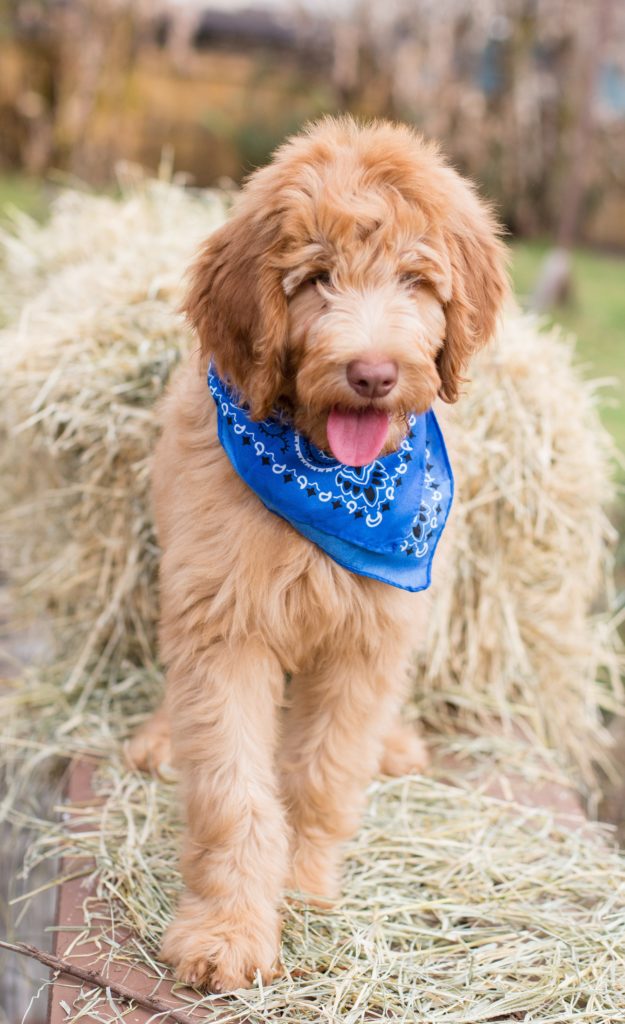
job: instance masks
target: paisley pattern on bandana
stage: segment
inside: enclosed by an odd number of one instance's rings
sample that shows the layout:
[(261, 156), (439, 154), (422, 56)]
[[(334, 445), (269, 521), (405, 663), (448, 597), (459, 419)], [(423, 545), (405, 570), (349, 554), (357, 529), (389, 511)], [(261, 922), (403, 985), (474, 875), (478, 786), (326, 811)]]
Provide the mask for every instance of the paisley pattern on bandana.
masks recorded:
[(414, 592), (430, 586), (432, 558), (446, 522), (453, 498), (453, 477), (440, 428), (433, 412), (408, 417), (408, 432), (397, 451), (358, 468), (343, 465), (294, 430), (292, 425), (277, 415), (260, 422), (252, 421), (237, 396), (209, 367), (208, 385), (217, 407), (219, 439), (237, 473), (266, 506), (326, 552), (334, 560), (351, 571)]
[(357, 499), (362, 495), (368, 506), (373, 508), (376, 504), (379, 496), (389, 478), (387, 472), (379, 459), (363, 467), (352, 467), (344, 466), (341, 472), (336, 474), (335, 478), (337, 483), (346, 495)]

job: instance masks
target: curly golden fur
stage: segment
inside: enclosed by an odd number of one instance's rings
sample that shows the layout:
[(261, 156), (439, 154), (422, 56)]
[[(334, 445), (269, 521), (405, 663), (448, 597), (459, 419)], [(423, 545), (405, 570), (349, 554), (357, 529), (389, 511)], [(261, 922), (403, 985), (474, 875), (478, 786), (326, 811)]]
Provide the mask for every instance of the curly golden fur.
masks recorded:
[[(275, 407), (287, 408), (297, 428), (323, 449), (329, 447), (326, 428), (331, 408), (375, 405), (391, 415), (385, 452), (397, 447), (406, 430), (406, 414), (427, 410), (437, 398), (456, 401), (470, 356), (490, 338), (506, 289), (503, 248), (489, 210), (432, 146), (406, 127), (327, 119), (280, 147), (272, 163), (251, 176), (230, 221), (210, 237), (193, 268), (186, 309), (201, 342), (201, 353), (177, 374), (164, 404), (162, 436), (154, 459), (154, 501), (162, 555), (161, 651), (167, 670), (166, 703), (130, 744), (132, 762), (148, 767), (166, 757), (170, 737), (180, 775), (187, 820), (182, 861), (186, 891), (161, 951), (183, 981), (223, 991), (250, 984), (257, 970), (266, 981), (272, 977), (279, 948), (279, 898), (286, 886), (324, 902), (338, 892), (342, 845), (357, 827), (367, 782), (378, 768), (395, 773), (422, 769), (426, 759), (419, 738), (396, 722), (407, 678), (407, 663), (427, 607), (426, 598), (347, 572), (265, 507), (235, 473), (217, 439), (215, 409), (203, 375), (208, 357), (248, 401), (253, 418), (263, 418)], [(397, 384), (382, 397), (362, 398), (350, 386), (345, 367), (360, 359), (390, 361), (397, 368)]]

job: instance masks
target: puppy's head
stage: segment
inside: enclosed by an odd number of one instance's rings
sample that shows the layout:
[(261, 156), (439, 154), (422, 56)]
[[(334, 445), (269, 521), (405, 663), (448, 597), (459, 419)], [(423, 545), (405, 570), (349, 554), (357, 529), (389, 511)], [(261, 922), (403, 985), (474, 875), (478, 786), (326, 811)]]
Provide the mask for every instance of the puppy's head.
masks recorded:
[(349, 119), (323, 121), (279, 148), (273, 162), (250, 177), (231, 220), (210, 237), (193, 269), (186, 310), (201, 340), (202, 351), (248, 402), (253, 418), (262, 419), (278, 406), (288, 410), (297, 428), (321, 448), (332, 451), (340, 461), (359, 466), (397, 447), (406, 430), (406, 415), (426, 411), (438, 395), (450, 403), (457, 399), (464, 369), (473, 353), (490, 338), (507, 288), (504, 251), (493, 216), (468, 183), (443, 161), (436, 148), (405, 127), (384, 123), (361, 127)]

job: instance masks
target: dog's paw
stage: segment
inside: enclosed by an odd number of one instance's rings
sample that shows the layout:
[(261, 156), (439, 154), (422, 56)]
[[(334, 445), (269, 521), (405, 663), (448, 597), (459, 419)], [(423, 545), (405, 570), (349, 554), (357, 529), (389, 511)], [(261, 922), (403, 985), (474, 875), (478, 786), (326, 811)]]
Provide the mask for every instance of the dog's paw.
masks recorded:
[(276, 967), (279, 949), (280, 922), (276, 912), (251, 914), (247, 917), (229, 919), (212, 917), (209, 904), (189, 895), (183, 899), (178, 915), (166, 932), (161, 946), (160, 957), (173, 967), (177, 980), (195, 988), (225, 993), (252, 986), (259, 972), (264, 985), (271, 983), (279, 973)]
[(124, 750), (125, 759), (128, 766), (134, 769), (168, 777), (173, 771), (171, 764), (172, 758), (170, 734), (168, 726), (160, 717), (154, 716), (142, 725), (132, 737), (125, 743)]
[(380, 773), (395, 777), (414, 774), (421, 774), (429, 768), (430, 760), (426, 745), (412, 725), (405, 723), (398, 723), (385, 739), (380, 765)]

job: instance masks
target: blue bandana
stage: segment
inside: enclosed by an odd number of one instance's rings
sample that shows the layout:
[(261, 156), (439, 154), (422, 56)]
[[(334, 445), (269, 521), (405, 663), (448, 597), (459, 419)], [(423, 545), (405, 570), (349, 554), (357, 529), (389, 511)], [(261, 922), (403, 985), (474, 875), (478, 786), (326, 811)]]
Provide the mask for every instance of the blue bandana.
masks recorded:
[(251, 420), (236, 396), (210, 367), (207, 381), (218, 410), (218, 437), (236, 472), (270, 510), (284, 519), (349, 571), (410, 591), (420, 591), (430, 586), (432, 558), (446, 522), (453, 498), (453, 478), (442, 434), (433, 411), (408, 417), (408, 433), (397, 451), (359, 468), (346, 466), (316, 447), (278, 415), (257, 423)]

